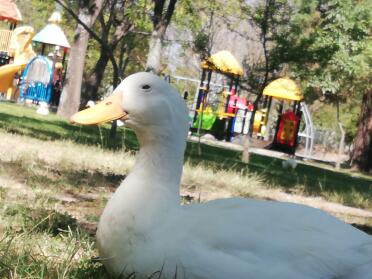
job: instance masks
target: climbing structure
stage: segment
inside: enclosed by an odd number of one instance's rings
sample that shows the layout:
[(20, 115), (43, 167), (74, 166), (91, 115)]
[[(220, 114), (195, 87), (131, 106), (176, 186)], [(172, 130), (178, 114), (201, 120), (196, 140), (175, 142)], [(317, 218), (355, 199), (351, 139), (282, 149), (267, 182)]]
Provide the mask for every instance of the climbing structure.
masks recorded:
[[(41, 54), (30, 61), (22, 75), (22, 78), (20, 88), (20, 94), (21, 100), (28, 102), (32, 102), (37, 104), (44, 103), (44, 106), (49, 105), (52, 101), (54, 105), (58, 105), (59, 98), (63, 80), (63, 66), (65, 62), (66, 56), (70, 46), (64, 33), (59, 24), (61, 21), (61, 16), (59, 12), (54, 12), (48, 21), (47, 25), (33, 37), (32, 41), (38, 44), (41, 44)], [(50, 52), (48, 56), (44, 56), (46, 51)], [(62, 47), (63, 54), (59, 53)]]
[[(239, 96), (239, 79), (243, 74), (243, 70), (241, 66), (230, 52), (226, 51), (219, 51), (201, 63), (202, 73), (198, 93), (196, 97), (195, 112), (193, 122), (193, 129), (199, 134), (202, 129), (207, 130), (213, 129), (214, 135), (220, 139), (224, 138), (229, 142), (235, 132), (243, 133), (246, 129), (245, 123), (247, 112), (249, 107), (246, 99)], [(217, 98), (211, 95), (211, 79), (213, 73), (221, 74), (227, 77), (229, 81), (228, 87), (221, 92)], [(219, 104), (213, 107), (212, 102), (209, 100), (213, 98), (217, 99), (214, 103)]]
[[(273, 81), (264, 88), (263, 95), (267, 98), (266, 106), (260, 110), (261, 114), (256, 113), (257, 117), (254, 122), (254, 130), (262, 134), (262, 130), (266, 130), (267, 121), (273, 99), (279, 100), (279, 105), (278, 111), (279, 115), (277, 121), (274, 138), (269, 148), (291, 154), (294, 154), (297, 146), (301, 119), (304, 113), (305, 125), (305, 130), (302, 136), (305, 137), (305, 153), (310, 154), (312, 149), (313, 131), (311, 117), (307, 108), (303, 101), (304, 98), (300, 88), (296, 83), (296, 82), (288, 78), (280, 78)], [(287, 108), (288, 109), (284, 110), (284, 102)]]

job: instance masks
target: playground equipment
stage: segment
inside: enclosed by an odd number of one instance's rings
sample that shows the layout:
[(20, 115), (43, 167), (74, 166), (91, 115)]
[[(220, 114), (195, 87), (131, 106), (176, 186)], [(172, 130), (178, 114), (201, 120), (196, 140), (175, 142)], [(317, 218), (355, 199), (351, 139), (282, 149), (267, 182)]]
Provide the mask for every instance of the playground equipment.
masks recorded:
[[(48, 20), (49, 23), (39, 32), (34, 36), (33, 41), (41, 44), (41, 55), (36, 57), (30, 61), (22, 75), (20, 90), (20, 97), (27, 102), (40, 103), (45, 108), (54, 99), (54, 105), (58, 104), (60, 91), (63, 81), (62, 69), (65, 62), (66, 55), (70, 46), (62, 29), (58, 25), (61, 21), (61, 16), (59, 12), (54, 12)], [(44, 55), (47, 48), (52, 48), (52, 51), (49, 56), (51, 60)], [(61, 55), (59, 51), (62, 46), (63, 52), (63, 57), (60, 63), (58, 60), (60, 59)]]
[(27, 64), (35, 55), (34, 51), (33, 51), (31, 42), (34, 32), (33, 28), (29, 26), (22, 26), (24, 27), (19, 27), (12, 31), (12, 35), (7, 51), (10, 57), (13, 57), (13, 63), (8, 64), (0, 67), (0, 92), (6, 93), (6, 99), (17, 99), (15, 94), (17, 85), (14, 81), (15, 74), (19, 73), (25, 68)]
[[(241, 98), (238, 94), (239, 79), (243, 74), (243, 70), (241, 66), (230, 52), (226, 51), (220, 51), (202, 62), (202, 74), (195, 102), (195, 112), (193, 120), (192, 130), (200, 134), (201, 129), (208, 130), (213, 130), (216, 137), (220, 139), (224, 138), (229, 142), (235, 132), (246, 133), (247, 129), (245, 124), (249, 123), (246, 118), (248, 111), (248, 102), (245, 98)], [(226, 76), (229, 80), (228, 91), (224, 86), (222, 91), (212, 94), (211, 89), (211, 80), (213, 72)]]
[(62, 64), (64, 64), (67, 52), (70, 48), (70, 45), (68, 41), (64, 32), (59, 25), (61, 21), (61, 14), (58, 12), (53, 12), (53, 13), (48, 20), (49, 23), (39, 32), (34, 36), (33, 41), (37, 43), (41, 43), (42, 46), (41, 51), (41, 55), (45, 55), (46, 47), (49, 46), (53, 46), (54, 48), (53, 54), (57, 55), (61, 47), (63, 49), (63, 53)]
[[(16, 29), (15, 28), (18, 22), (22, 21), (22, 17), (21, 14), (16, 5), (12, 0), (1, 0), (0, 3), (0, 21), (5, 21), (9, 23), (10, 25), (10, 30)], [(7, 37), (10, 39), (10, 36)], [(7, 41), (3, 41), (1, 42), (5, 42)]]
[[(0, 92), (6, 95), (7, 99), (17, 100), (16, 88), (20, 76), (20, 87), (19, 96), (21, 101), (37, 103), (44, 103), (48, 104), (54, 99), (54, 104), (58, 104), (60, 90), (63, 80), (63, 73), (62, 69), (64, 64), (67, 52), (70, 46), (63, 31), (58, 25), (61, 21), (61, 16), (59, 12), (54, 12), (47, 22), (49, 22), (34, 38), (34, 29), (29, 26), (15, 28), (18, 21), (21, 20), (21, 16), (15, 4), (10, 0), (2, 0), (0, 3), (0, 20), (5, 20), (11, 23), (10, 30), (0, 30), (0, 66)], [(32, 40), (36, 43), (41, 43), (41, 54), (43, 55), (47, 49), (53, 48), (50, 59), (46, 56), (36, 56), (32, 46)], [(63, 48), (63, 57), (60, 62), (61, 55), (60, 48)]]
[(23, 73), (21, 78), (20, 89), (20, 97), (21, 101), (25, 100), (29, 100), (36, 103), (41, 102), (49, 103), (51, 99), (52, 94), (52, 90), (53, 72), (51, 61), (44, 56), (35, 56), (27, 65)]
[[(266, 106), (262, 109), (256, 112), (256, 113), (253, 125), (253, 129), (259, 136), (263, 137), (263, 135), (266, 131), (267, 122), (273, 98), (280, 101), (279, 113), (274, 138), (270, 148), (276, 150), (292, 154), (294, 154), (296, 149), (299, 132), (301, 118), (303, 113), (304, 115), (306, 127), (304, 135), (306, 140), (305, 149), (307, 154), (311, 153), (312, 147), (313, 131), (311, 118), (308, 110), (306, 106), (303, 102), (303, 96), (300, 89), (294, 81), (288, 78), (280, 78), (275, 80), (265, 87), (263, 94), (266, 98), (265, 102)], [(287, 102), (287, 107), (284, 112), (284, 103)]]
[(16, 5), (12, 1), (8, 0), (0, 1), (0, 21), (5, 22), (9, 24), (9, 30), (0, 30), (0, 66), (8, 64), (10, 62), (9, 47), (13, 32), (18, 22), (22, 20), (22, 17)]
[(31, 41), (34, 31), (32, 27), (27, 26), (16, 28), (17, 23), (23, 19), (16, 5), (10, 0), (2, 0), (0, 3), (0, 20), (9, 24), (9, 30), (4, 29), (0, 30), (0, 92), (6, 95), (7, 99), (15, 99), (16, 83), (14, 79), (15, 75), (23, 70), (29, 60), (33, 58), (35, 54), (32, 49)]

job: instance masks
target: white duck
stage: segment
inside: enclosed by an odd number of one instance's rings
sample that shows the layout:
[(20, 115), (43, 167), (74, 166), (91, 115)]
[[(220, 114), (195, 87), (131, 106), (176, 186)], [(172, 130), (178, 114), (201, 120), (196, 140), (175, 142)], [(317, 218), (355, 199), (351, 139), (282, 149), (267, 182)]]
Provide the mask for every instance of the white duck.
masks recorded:
[(138, 73), (128, 77), (117, 87), (112, 96), (94, 107), (78, 113), (71, 118), (73, 122), (84, 124), (93, 124), (120, 118), (125, 120), (126, 125), (134, 130), (138, 138), (140, 146), (136, 165), (109, 201), (100, 219), (97, 234), (97, 243), (101, 259), (109, 272), (117, 277), (135, 272), (137, 278), (147, 278), (154, 273), (159, 272), (161, 278), (218, 279), (247, 279), (251, 278), (302, 279), (362, 279), (372, 278), (372, 237), (319, 210), (296, 204), (238, 198), (222, 199), (202, 204), (180, 205), (179, 189), (188, 124), (188, 112), (183, 100), (171, 86), (158, 77), (149, 73)]

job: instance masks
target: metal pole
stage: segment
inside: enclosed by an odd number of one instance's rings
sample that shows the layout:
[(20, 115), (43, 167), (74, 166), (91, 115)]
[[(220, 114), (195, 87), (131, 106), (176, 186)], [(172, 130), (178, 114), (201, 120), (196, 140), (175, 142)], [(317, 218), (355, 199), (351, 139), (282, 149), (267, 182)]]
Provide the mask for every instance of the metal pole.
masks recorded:
[(204, 87), (204, 82), (206, 74), (206, 70), (204, 69), (203, 68), (202, 75), (200, 81), (198, 95), (196, 103), (194, 116), (193, 120), (193, 124), (196, 121), (198, 113), (197, 111), (200, 107), (200, 105), (202, 101), (205, 88)]

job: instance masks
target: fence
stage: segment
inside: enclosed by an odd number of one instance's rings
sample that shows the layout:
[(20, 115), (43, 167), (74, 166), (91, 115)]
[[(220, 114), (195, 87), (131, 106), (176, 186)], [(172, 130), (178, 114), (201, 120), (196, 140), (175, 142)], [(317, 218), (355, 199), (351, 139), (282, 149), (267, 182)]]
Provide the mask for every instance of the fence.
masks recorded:
[(8, 30), (0, 30), (0, 52), (9, 52), (9, 50), (11, 39), (13, 32), (14, 31)]

